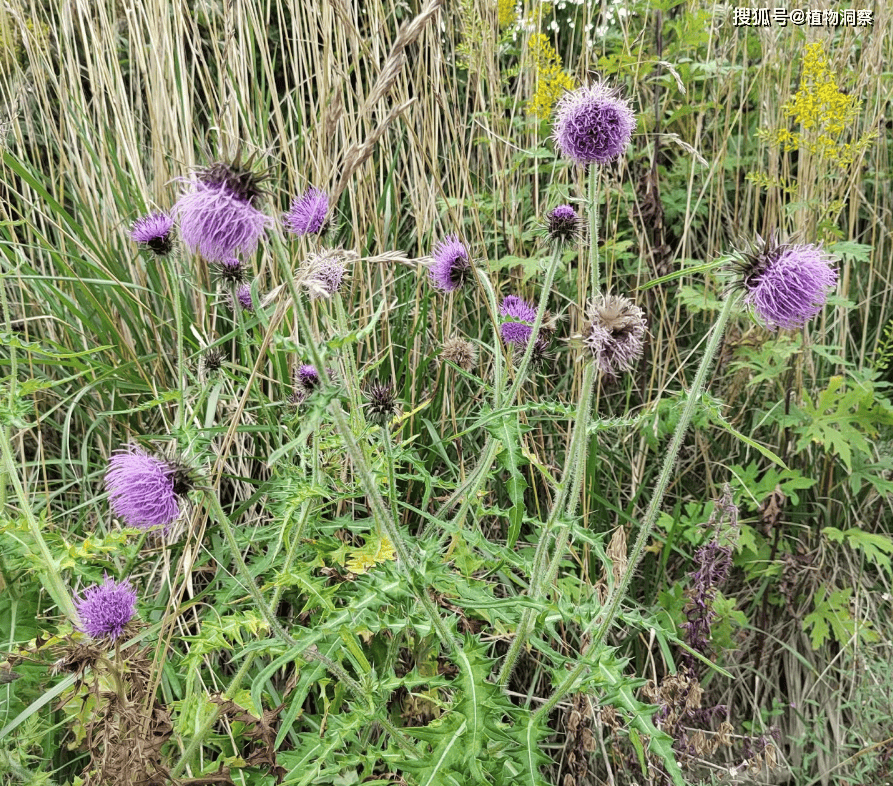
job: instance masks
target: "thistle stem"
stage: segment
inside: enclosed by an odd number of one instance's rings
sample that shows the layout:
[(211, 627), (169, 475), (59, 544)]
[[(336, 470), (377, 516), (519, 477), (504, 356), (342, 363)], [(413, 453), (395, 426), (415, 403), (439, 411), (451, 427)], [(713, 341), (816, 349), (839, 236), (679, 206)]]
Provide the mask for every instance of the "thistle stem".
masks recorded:
[[(584, 631), (584, 636), (594, 625), (598, 625), (591, 641), (590, 649), (597, 652), (613, 622), (625, 593), (643, 555), (644, 548), (651, 534), (683, 441), (692, 417), (700, 402), (708, 372), (718, 348), (733, 307), (734, 298), (727, 295), (721, 312), (713, 329), (678, 423), (667, 451), (660, 474), (633, 548), (630, 554), (627, 568), (620, 582), (615, 585), (602, 611)], [(548, 714), (573, 687), (587, 667), (585, 663), (580, 663), (571, 671), (549, 699), (533, 715)]]
[[(552, 507), (535, 551), (528, 593), (529, 597), (538, 599), (546, 585), (551, 568), (547, 566), (547, 556), (553, 528), (563, 512), (570, 487), (577, 487), (573, 479), (582, 474), (575, 468), (581, 453), (585, 454), (585, 442), (588, 438), (588, 430), (592, 397), (597, 364), (590, 362), (585, 367), (581, 400), (579, 404), (570, 443), (567, 452), (561, 481), (556, 488)], [(497, 684), (506, 689), (509, 679), (532, 628), (534, 613), (533, 608), (525, 608), (515, 636), (506, 655), (497, 678)], [(552, 561), (560, 559), (558, 551)], [(563, 525), (559, 531), (567, 531), (567, 527)], [(567, 507), (576, 508), (576, 503)]]
[(597, 166), (590, 166), (588, 173), (589, 194), (588, 199), (589, 203), (590, 255), (590, 272), (591, 276), (590, 287), (590, 297), (594, 297), (599, 290), (601, 276), (598, 243), (599, 217), (599, 207), (597, 198), (601, 169)]

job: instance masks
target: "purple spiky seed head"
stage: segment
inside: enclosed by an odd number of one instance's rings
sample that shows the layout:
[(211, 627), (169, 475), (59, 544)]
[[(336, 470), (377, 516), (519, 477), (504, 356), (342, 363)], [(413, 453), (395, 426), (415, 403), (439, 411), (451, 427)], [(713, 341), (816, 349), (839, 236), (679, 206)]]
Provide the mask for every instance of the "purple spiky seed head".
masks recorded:
[(254, 204), (263, 192), (259, 185), (265, 176), (254, 172), (237, 161), (232, 164), (218, 162), (197, 172), (194, 178), (188, 181), (188, 188), (179, 198), (172, 211), (178, 216), (182, 240), (191, 250), (199, 252), (206, 260), (221, 262), (239, 253), (250, 254), (255, 250), (266, 229), (273, 223), (272, 219), (257, 209)]
[(563, 204), (555, 207), (546, 215), (546, 230), (549, 240), (559, 244), (567, 244), (573, 242), (582, 235), (582, 221), (576, 210), (571, 205)]

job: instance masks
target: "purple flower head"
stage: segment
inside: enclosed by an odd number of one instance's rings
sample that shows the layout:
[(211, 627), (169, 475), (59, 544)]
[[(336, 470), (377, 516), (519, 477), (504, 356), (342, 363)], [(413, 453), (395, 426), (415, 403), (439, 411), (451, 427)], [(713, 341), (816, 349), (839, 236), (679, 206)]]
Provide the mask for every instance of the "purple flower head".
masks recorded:
[(636, 125), (635, 115), (627, 102), (618, 97), (617, 91), (609, 88), (600, 81), (565, 94), (558, 100), (553, 136), (561, 153), (579, 165), (605, 164), (621, 155), (628, 145)]
[(125, 580), (119, 583), (106, 575), (104, 583), (87, 588), (80, 597), (75, 598), (75, 607), (82, 626), (81, 630), (94, 639), (110, 638), (117, 639), (135, 614), (136, 594), (129, 581)]
[(602, 373), (608, 376), (615, 376), (619, 373), (630, 370), (643, 353), (646, 324), (642, 310), (630, 300), (621, 296), (599, 294), (588, 306), (586, 313), (589, 321), (584, 333), (583, 340), (599, 367)]
[(737, 251), (732, 267), (738, 275), (733, 287), (745, 290), (743, 302), (752, 307), (757, 316), (769, 330), (799, 328), (819, 313), (829, 294), (836, 286), (839, 272), (832, 266), (835, 258), (816, 245), (795, 245), (779, 243), (774, 235), (767, 242), (758, 236), (756, 244), (744, 251)]
[(302, 195), (294, 200), (288, 213), (284, 214), (282, 221), (287, 230), (299, 236), (310, 234), (320, 234), (326, 226), (326, 216), (329, 206), (328, 195), (319, 189), (311, 187)]
[(236, 291), (236, 298), (240, 307), (245, 310), (251, 312), (255, 311), (251, 293), (251, 286), (246, 282), (239, 285)]
[(582, 220), (576, 211), (571, 205), (563, 204), (552, 209), (546, 216), (546, 228), (549, 239), (557, 243), (570, 243), (580, 237), (582, 229)]
[(263, 191), (259, 186), (264, 176), (253, 172), (237, 163), (231, 165), (219, 162), (199, 171), (190, 183), (190, 189), (183, 193), (174, 207), (174, 211), (179, 217), (181, 235), (184, 242), (191, 250), (196, 250), (208, 261), (225, 261), (239, 252), (249, 254), (255, 250), (267, 227), (273, 223), (272, 219), (255, 208), (254, 203)]
[(240, 284), (245, 282), (247, 273), (245, 265), (237, 257), (231, 257), (213, 265), (219, 279), (225, 283), (234, 284)]
[(298, 280), (307, 291), (310, 299), (329, 298), (339, 291), (346, 272), (346, 259), (343, 251), (335, 249), (322, 249), (310, 255), (304, 262), (298, 275)]
[(188, 471), (184, 468), (146, 454), (138, 446), (130, 445), (126, 448), (111, 455), (105, 477), (105, 484), (110, 496), (110, 504), (114, 515), (129, 526), (144, 530), (160, 527), (168, 528), (180, 514), (178, 496), (189, 491), (191, 487)]
[(428, 270), (430, 280), (433, 286), (446, 292), (451, 292), (461, 287), (471, 274), (471, 263), (468, 252), (464, 245), (456, 235), (448, 235), (435, 246), (433, 254), (433, 261)]
[(525, 301), (519, 297), (512, 295), (504, 297), (500, 310), (500, 315), (508, 320), (500, 324), (500, 331), (503, 341), (507, 344), (513, 344), (526, 345), (532, 333), (532, 324), (536, 319), (536, 310)]
[(141, 217), (134, 222), (130, 235), (135, 242), (145, 245), (158, 256), (164, 256), (170, 253), (173, 247), (171, 232), (174, 223), (172, 218), (164, 213), (157, 212)]
[(316, 389), (320, 384), (320, 378), (319, 374), (314, 366), (309, 364), (303, 364), (297, 370), (295, 374), (295, 380), (297, 385), (306, 392), (310, 392)]

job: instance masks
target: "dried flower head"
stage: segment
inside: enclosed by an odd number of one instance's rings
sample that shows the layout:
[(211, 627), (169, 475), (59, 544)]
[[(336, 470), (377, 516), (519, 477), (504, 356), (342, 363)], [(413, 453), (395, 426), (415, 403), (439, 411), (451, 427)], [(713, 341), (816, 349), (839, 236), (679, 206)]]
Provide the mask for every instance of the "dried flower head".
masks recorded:
[(586, 312), (589, 323), (586, 328), (583, 339), (586, 346), (592, 354), (603, 374), (614, 376), (621, 372), (630, 370), (642, 354), (644, 347), (644, 338), (647, 326), (642, 310), (627, 298), (608, 294), (599, 294), (589, 304)]
[(473, 344), (465, 339), (454, 337), (447, 340), (442, 346), (441, 357), (453, 363), (465, 371), (469, 371), (477, 365), (478, 354), (477, 349)]
[(329, 298), (340, 290), (346, 271), (346, 258), (344, 252), (339, 249), (321, 249), (309, 255), (302, 265), (297, 277), (298, 282), (304, 287), (311, 299), (324, 298)]
[(288, 213), (284, 214), (282, 221), (287, 230), (296, 235), (301, 236), (308, 234), (319, 234), (323, 232), (326, 226), (326, 217), (329, 207), (328, 195), (320, 189), (310, 187), (299, 197), (295, 198)]
[(380, 424), (384, 424), (393, 417), (397, 410), (397, 403), (394, 391), (391, 383), (373, 383), (368, 391), (366, 407), (369, 420)]
[(263, 192), (259, 185), (265, 176), (251, 171), (250, 164), (243, 166), (237, 161), (232, 164), (218, 162), (197, 172), (195, 178), (189, 182), (189, 189), (181, 195), (174, 208), (174, 213), (178, 215), (182, 239), (189, 248), (197, 251), (208, 261), (224, 261), (238, 253), (249, 254), (254, 251), (266, 228), (272, 224), (272, 219), (258, 210), (254, 204)]
[(553, 136), (561, 153), (579, 165), (604, 164), (618, 157), (626, 150), (636, 124), (635, 115), (627, 102), (618, 97), (618, 91), (608, 88), (603, 82), (597, 82), (565, 94), (558, 102), (555, 112), (555, 122)]
[(130, 233), (132, 240), (145, 245), (158, 256), (165, 256), (171, 252), (173, 248), (172, 228), (174, 223), (172, 218), (164, 213), (156, 212), (137, 219), (134, 223)]
[(220, 281), (227, 284), (237, 285), (245, 282), (247, 277), (247, 270), (242, 261), (235, 257), (231, 257), (215, 264), (214, 269)]
[(80, 597), (75, 597), (75, 607), (84, 632), (95, 640), (107, 637), (113, 640), (119, 637), (135, 613), (136, 593), (128, 580), (117, 582), (106, 575), (104, 583), (88, 587)]
[(756, 242), (749, 249), (734, 252), (736, 257), (731, 266), (738, 277), (732, 287), (745, 290), (744, 303), (753, 308), (758, 318), (770, 329), (797, 329), (819, 313), (838, 280), (838, 272), (832, 265), (836, 259), (817, 245), (796, 245), (780, 243), (774, 235), (767, 241), (758, 236)]
[(508, 344), (526, 345), (532, 333), (532, 324), (536, 319), (536, 310), (520, 297), (511, 295), (505, 297), (500, 308), (500, 314), (505, 320), (500, 326), (500, 331), (503, 341)]
[(430, 266), (428, 272), (432, 285), (445, 292), (452, 292), (459, 288), (467, 281), (471, 274), (471, 261), (467, 250), (465, 246), (456, 235), (448, 235), (435, 246), (433, 254), (433, 261)]
[(111, 455), (105, 477), (105, 484), (110, 496), (110, 503), (113, 513), (128, 526), (146, 530), (158, 527), (168, 528), (176, 519), (180, 512), (178, 496), (185, 494), (192, 488), (189, 472), (185, 467), (148, 455), (134, 444)]
[(555, 207), (546, 215), (546, 230), (548, 238), (555, 243), (566, 244), (574, 242), (581, 236), (583, 223), (576, 210), (571, 205), (563, 204)]

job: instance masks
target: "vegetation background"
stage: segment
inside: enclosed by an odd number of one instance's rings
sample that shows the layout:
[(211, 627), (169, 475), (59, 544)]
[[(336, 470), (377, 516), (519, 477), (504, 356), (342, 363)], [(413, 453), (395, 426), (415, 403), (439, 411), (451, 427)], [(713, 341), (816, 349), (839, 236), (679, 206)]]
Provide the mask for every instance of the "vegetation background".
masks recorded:
[[(715, 664), (701, 674), (702, 706), (725, 709), (686, 718), (688, 749), (672, 743), (689, 783), (888, 784), (893, 776), (893, 568), (891, 359), (893, 355), (890, 10), (877, 2), (872, 26), (735, 26), (732, 5), (701, 2), (446, 2), (413, 29), (423, 2), (248, 0), (221, 2), (7, 0), (0, 7), (0, 217), (4, 474), (0, 489), (0, 636), (10, 659), (0, 666), (0, 778), (6, 784), (91, 783), (102, 761), (114, 765), (117, 723), (99, 689), (50, 668), (71, 630), (46, 587), (47, 561), (28, 522), (38, 521), (54, 567), (74, 592), (109, 575), (132, 578), (145, 626), (129, 679), (142, 686), (138, 754), (151, 782), (232, 783), (662, 783), (667, 776), (640, 724), (668, 716), (697, 548), (714, 537), (705, 527), (726, 482), (741, 513), (732, 573), (713, 601)], [(564, 453), (583, 374), (572, 337), (582, 331), (587, 285), (585, 245), (568, 250), (549, 305), (559, 315), (555, 360), (525, 387), (517, 457), (497, 462), (466, 527), (430, 550), (426, 581), (464, 639), (462, 663), (443, 655), (407, 593), (323, 407), (297, 411), (288, 404), (294, 364), (307, 361), (306, 341), (265, 331), (291, 267), (267, 248), (256, 253), (254, 292), (269, 305), (247, 321), (233, 321), (206, 263), (188, 256), (163, 265), (137, 249), (127, 233), (134, 218), (175, 202), (183, 176), (240, 148), (271, 172), (267, 210), (274, 216), (310, 184), (335, 196), (334, 225), (326, 242), (357, 253), (344, 301), (351, 331), (338, 333), (324, 310), (313, 311), (331, 357), (347, 346), (363, 383), (392, 379), (405, 414), (395, 428), (396, 473), (374, 432), (356, 418), (367, 458), (410, 537), (474, 465), (488, 432), (481, 421), (494, 333), (483, 296), (447, 297), (431, 289), (423, 265), (435, 241), (450, 232), (462, 236), (499, 293), (538, 297), (544, 211), (585, 196), (583, 174), (555, 156), (548, 110), (561, 90), (585, 83), (596, 73), (622, 88), (639, 115), (631, 151), (601, 176), (599, 240), (609, 283), (636, 296), (650, 323), (647, 353), (634, 374), (596, 388), (596, 413), (623, 420), (591, 434), (574, 537), (555, 585), (537, 599), (538, 628), (504, 695), (488, 681), (516, 628), (533, 548)], [(581, 617), (633, 537), (726, 282), (697, 270), (647, 290), (652, 280), (725, 256), (734, 245), (775, 231), (807, 243), (821, 240), (840, 258), (840, 292), (803, 331), (771, 334), (742, 312), (733, 320), (619, 627), (612, 632), (614, 688), (590, 680), (531, 731), (526, 720), (585, 645)], [(375, 689), (377, 709), (359, 707), (325, 671), (279, 643), (236, 575), (232, 552), (198, 501), (165, 540), (122, 529), (111, 516), (101, 483), (110, 451), (135, 438), (162, 449), (185, 448), (216, 463), (207, 480), (235, 524), (243, 558), (282, 622)], [(443, 342), (456, 335), (481, 343), (481, 364), (468, 374), (437, 359)], [(199, 379), (200, 355), (212, 345), (226, 352), (224, 374), (210, 386)], [(172, 294), (184, 299), (187, 369), (177, 369)], [(379, 711), (411, 733), (416, 760), (374, 723)], [(187, 425), (172, 433), (180, 372), (188, 379)], [(482, 707), (492, 711), (479, 739), (467, 737)], [(783, 470), (728, 426), (783, 458)], [(292, 242), (286, 260), (297, 266), (308, 247)], [(107, 783), (138, 782), (121, 768)]]

